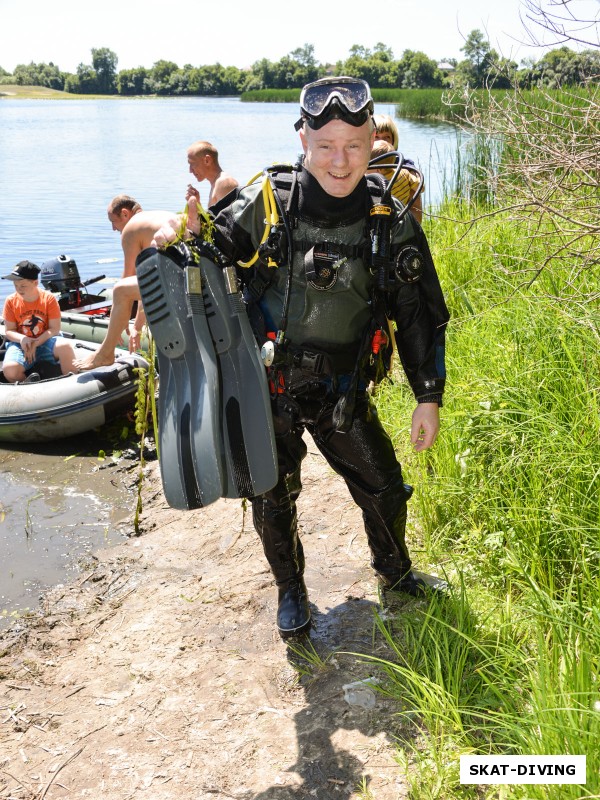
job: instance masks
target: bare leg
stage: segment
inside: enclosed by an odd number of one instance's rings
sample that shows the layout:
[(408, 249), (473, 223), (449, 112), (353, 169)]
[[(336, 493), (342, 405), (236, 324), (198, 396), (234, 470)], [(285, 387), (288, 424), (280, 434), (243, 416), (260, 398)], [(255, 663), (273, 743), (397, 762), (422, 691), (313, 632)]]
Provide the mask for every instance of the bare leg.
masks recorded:
[(107, 366), (114, 363), (114, 350), (118, 345), (122, 334), (127, 328), (131, 315), (132, 305), (135, 300), (141, 300), (139, 289), (136, 276), (122, 279), (116, 283), (113, 292), (112, 305), (108, 328), (104, 340), (97, 350), (85, 358), (76, 360), (74, 364), (74, 369), (80, 371), (88, 370), (100, 366)]
[(54, 347), (54, 356), (60, 362), (61, 371), (63, 375), (69, 374), (77, 371), (75, 364), (75, 353), (73, 347), (69, 341), (60, 337), (58, 337)]
[(8, 382), (13, 383), (25, 380), (26, 375), (25, 368), (20, 363), (13, 363), (3, 366), (3, 374), (5, 378)]

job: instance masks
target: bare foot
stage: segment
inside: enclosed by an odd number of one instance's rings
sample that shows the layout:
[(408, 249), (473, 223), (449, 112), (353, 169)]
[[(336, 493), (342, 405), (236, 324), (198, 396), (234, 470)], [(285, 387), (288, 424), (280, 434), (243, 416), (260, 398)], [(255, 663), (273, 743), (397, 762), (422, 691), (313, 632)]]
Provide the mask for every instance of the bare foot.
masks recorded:
[(114, 354), (104, 354), (99, 349), (85, 358), (81, 359), (77, 359), (72, 363), (76, 372), (81, 372), (103, 366), (111, 366), (114, 362)]

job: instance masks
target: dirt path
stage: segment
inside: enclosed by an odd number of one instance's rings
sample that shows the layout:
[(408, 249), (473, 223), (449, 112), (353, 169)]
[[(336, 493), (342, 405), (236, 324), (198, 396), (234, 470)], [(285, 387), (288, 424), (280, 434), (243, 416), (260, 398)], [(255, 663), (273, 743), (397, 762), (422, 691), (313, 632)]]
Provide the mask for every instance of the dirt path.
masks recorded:
[(351, 502), (346, 489), (309, 444), (299, 511), (307, 562), (306, 578), (315, 621), (311, 642), (325, 664), (312, 665), (287, 649), (275, 631), (276, 592), (248, 513), (244, 522), (241, 502), (224, 500), (196, 512), (178, 512), (165, 505), (156, 464), (152, 464), (146, 484), (142, 536), (99, 554), (97, 566), (71, 586), (56, 588), (47, 598), (43, 615), (27, 628), (6, 633), (0, 640), (0, 798), (19, 800), (71, 798), (176, 800), (369, 798), (360, 787), (364, 778), (375, 800), (396, 800), (406, 796), (402, 773), (395, 759), (394, 737), (402, 735), (395, 705), (378, 693), (373, 709), (349, 704), (344, 696), (344, 685), (377, 673), (346, 651), (388, 655), (373, 623), (377, 600), (360, 514)]

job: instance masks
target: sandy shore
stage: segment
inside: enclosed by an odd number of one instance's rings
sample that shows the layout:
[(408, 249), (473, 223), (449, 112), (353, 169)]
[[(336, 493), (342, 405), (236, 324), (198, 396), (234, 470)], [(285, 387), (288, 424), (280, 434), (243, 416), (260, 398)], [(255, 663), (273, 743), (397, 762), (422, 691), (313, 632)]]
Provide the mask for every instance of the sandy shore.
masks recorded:
[(26, 626), (5, 632), (0, 641), (0, 798), (19, 800), (162, 798), (208, 799), (367, 798), (366, 786), (377, 800), (396, 800), (406, 796), (405, 778), (396, 760), (397, 739), (408, 736), (397, 716), (398, 706), (381, 694), (372, 695), (374, 707), (349, 704), (343, 686), (379, 673), (354, 654), (390, 655), (373, 625), (378, 600), (360, 515), (342, 484), (310, 445), (299, 510), (307, 564), (306, 576), (315, 624), (311, 640), (314, 655), (305, 660), (282, 643), (275, 630), (276, 592), (250, 518), (240, 501), (224, 500), (192, 513), (169, 509), (162, 493), (157, 463), (150, 465), (144, 489), (143, 535), (98, 554), (94, 566), (71, 586), (56, 587), (46, 598), (43, 613)]

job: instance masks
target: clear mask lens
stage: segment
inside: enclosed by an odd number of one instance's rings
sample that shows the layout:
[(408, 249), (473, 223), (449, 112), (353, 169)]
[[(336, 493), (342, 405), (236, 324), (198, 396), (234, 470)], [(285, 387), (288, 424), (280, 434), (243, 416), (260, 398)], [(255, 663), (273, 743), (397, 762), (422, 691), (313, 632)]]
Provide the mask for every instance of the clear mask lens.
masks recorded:
[(329, 106), (335, 97), (338, 102), (351, 113), (356, 113), (365, 109), (372, 101), (368, 85), (361, 81), (354, 81), (316, 84), (309, 85), (303, 90), (300, 104), (303, 111), (313, 117), (318, 117)]

